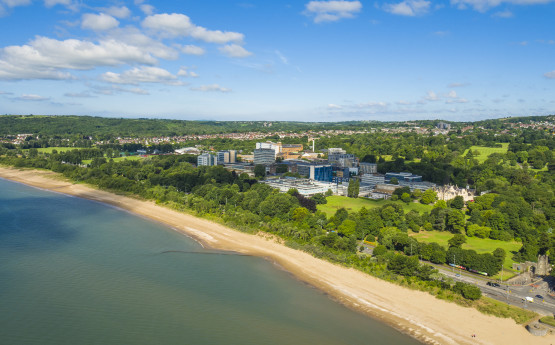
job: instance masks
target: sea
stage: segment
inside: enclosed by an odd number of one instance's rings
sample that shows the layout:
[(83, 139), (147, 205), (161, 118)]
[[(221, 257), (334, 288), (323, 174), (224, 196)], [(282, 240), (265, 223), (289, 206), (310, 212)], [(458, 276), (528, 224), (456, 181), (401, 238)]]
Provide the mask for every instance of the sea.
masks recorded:
[(261, 258), (203, 248), (200, 244), (168, 227), (105, 204), (40, 189), (0, 179), (0, 345), (77, 345), (96, 344), (100, 345), (231, 344), (252, 345), (339, 344), (382, 344), (415, 345), (419, 342), (391, 327), (345, 307), (318, 290), (296, 279), (289, 273)]

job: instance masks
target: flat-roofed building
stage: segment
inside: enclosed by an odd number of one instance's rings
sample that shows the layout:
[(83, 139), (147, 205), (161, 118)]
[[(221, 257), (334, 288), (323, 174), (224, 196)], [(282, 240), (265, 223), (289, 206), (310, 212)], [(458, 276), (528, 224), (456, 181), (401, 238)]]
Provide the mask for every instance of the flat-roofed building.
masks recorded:
[(281, 147), (281, 153), (292, 153), (299, 152), (303, 151), (303, 145), (301, 144), (282, 144)]
[(361, 174), (376, 174), (377, 172), (377, 164), (375, 163), (360, 162), (359, 165), (359, 170)]
[(277, 154), (281, 152), (282, 145), (281, 142), (277, 143), (269, 142), (257, 142), (255, 148), (256, 149), (270, 149), (274, 151), (274, 161), (277, 155)]
[(255, 149), (254, 152), (254, 164), (256, 165), (260, 164), (265, 165), (275, 164), (275, 151), (272, 149), (262, 148), (260, 149)]
[(340, 167), (345, 168), (349, 168), (356, 167), (358, 164), (358, 159), (355, 155), (351, 154), (335, 153), (331, 153), (333, 154), (328, 154), (328, 160), (329, 164)]
[(394, 191), (401, 186), (389, 184), (377, 184), (375, 188), (375, 192), (379, 193), (384, 194), (392, 195)]
[(389, 172), (385, 174), (385, 178), (388, 183), (392, 178), (396, 178), (398, 182), (404, 181), (405, 182), (422, 182), (422, 176), (418, 175), (413, 175), (412, 173), (404, 172), (397, 173), (393, 172)]
[(225, 151), (219, 151), (217, 154), (218, 160), (218, 164), (223, 165), (223, 164), (234, 163), (236, 162), (236, 151), (234, 150), (227, 150)]
[(385, 177), (384, 175), (370, 174), (364, 174), (360, 176), (360, 181), (362, 185), (368, 185), (373, 187), (377, 185), (378, 184), (384, 184), (385, 182)]
[(197, 166), (213, 166), (217, 164), (217, 158), (215, 155), (207, 153), (203, 154), (202, 154), (197, 157)]

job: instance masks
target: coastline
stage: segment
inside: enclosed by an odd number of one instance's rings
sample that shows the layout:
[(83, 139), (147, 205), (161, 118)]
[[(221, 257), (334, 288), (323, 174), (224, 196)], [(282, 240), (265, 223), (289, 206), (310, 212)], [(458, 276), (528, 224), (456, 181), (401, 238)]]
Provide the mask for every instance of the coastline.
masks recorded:
[[(105, 203), (164, 224), (197, 240), (205, 246), (263, 257), (273, 261), (299, 279), (325, 292), (338, 301), (408, 334), (421, 341), (434, 344), (552, 344), (553, 338), (531, 336), (525, 329), (510, 319), (503, 319), (485, 315), (474, 309), (466, 308), (440, 300), (424, 292), (410, 290), (376, 278), (361, 272), (318, 259), (306, 253), (286, 247), (270, 236), (259, 236), (242, 233), (219, 224), (160, 206), (150, 201), (144, 201), (110, 193), (60, 179), (61, 175), (48, 171), (28, 170), (0, 167), (0, 177), (39, 188)], [(477, 338), (471, 338), (470, 334), (476, 334)]]

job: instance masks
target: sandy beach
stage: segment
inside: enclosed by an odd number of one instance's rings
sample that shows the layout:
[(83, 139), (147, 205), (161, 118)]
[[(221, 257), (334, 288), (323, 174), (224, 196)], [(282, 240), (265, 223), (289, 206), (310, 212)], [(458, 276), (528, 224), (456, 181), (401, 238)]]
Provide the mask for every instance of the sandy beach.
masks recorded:
[[(46, 171), (22, 170), (0, 167), (0, 177), (40, 188), (110, 204), (131, 212), (163, 223), (213, 248), (234, 251), (267, 258), (277, 263), (296, 277), (326, 292), (342, 303), (389, 324), (402, 331), (426, 343), (439, 344), (555, 344), (555, 336), (535, 337), (528, 333), (523, 326), (517, 324), (512, 320), (493, 317), (482, 314), (476, 310), (463, 307), (437, 299), (426, 293), (407, 289), (378, 279), (353, 269), (343, 267), (315, 258), (308, 254), (284, 246), (270, 236), (251, 235), (239, 232), (222, 225), (162, 207), (152, 202), (139, 200), (94, 189), (81, 184), (76, 184), (63, 180), (58, 174)], [(470, 336), (476, 334), (475, 338)]]

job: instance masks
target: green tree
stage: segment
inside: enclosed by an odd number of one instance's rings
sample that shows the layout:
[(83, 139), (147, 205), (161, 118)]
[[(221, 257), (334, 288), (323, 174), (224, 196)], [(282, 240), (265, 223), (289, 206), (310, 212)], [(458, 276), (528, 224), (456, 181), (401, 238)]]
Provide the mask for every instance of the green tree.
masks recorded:
[(461, 210), (464, 206), (464, 201), (463, 197), (459, 195), (460, 196), (457, 196), (453, 199), (450, 202), (450, 207), (453, 208)]
[(259, 164), (255, 166), (254, 171), (255, 177), (260, 178), (262, 178), (266, 176), (266, 169), (264, 165), (260, 164)]
[(463, 234), (455, 234), (452, 238), (448, 240), (449, 247), (452, 247), (461, 248), (461, 247), (465, 242), (466, 244), (466, 236)]
[(428, 189), (422, 193), (422, 196), (420, 202), (427, 205), (432, 203), (436, 201), (437, 197), (437, 193), (432, 189)]

